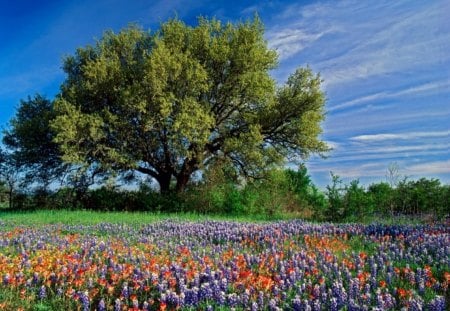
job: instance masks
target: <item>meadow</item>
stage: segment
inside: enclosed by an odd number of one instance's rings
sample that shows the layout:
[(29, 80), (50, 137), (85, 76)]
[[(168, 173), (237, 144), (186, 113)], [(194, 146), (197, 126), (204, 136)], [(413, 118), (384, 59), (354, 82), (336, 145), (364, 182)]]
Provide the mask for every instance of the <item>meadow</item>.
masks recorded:
[(384, 224), (348, 224), (314, 223), (297, 220), (276, 220), (216, 217), (191, 214), (178, 215), (135, 213), (100, 213), (81, 211), (42, 211), (27, 213), (1, 213), (0, 222), (0, 310), (291, 310), (448, 310), (450, 275), (450, 228), (448, 224), (406, 225)]

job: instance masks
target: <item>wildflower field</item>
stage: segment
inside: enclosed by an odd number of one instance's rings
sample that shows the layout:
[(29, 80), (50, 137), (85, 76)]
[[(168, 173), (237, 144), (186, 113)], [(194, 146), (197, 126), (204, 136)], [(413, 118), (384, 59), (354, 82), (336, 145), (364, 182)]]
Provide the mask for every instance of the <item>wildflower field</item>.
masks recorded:
[(122, 224), (118, 223), (21, 225), (7, 220), (0, 221), (0, 310), (297, 310), (428, 310), (449, 310), (450, 259), (450, 227), (446, 225), (401, 225), (313, 224), (295, 220), (270, 222), (192, 221), (163, 220), (147, 224)]

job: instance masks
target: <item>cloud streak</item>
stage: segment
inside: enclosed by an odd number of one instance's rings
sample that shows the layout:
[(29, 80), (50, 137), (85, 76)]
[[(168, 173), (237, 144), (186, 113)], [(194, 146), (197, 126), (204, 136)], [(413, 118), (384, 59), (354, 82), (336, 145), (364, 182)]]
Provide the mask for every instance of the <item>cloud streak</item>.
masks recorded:
[[(318, 64), (317, 66), (323, 73), (326, 85), (331, 86), (345, 85), (350, 82), (368, 78), (374, 76), (386, 75), (441, 64), (449, 60), (450, 56), (446, 51), (449, 46), (450, 38), (450, 32), (440, 31), (441, 25), (434, 21), (444, 21), (446, 12), (450, 9), (449, 3), (435, 1), (414, 11), (408, 10), (408, 3), (387, 5), (380, 8), (380, 12), (368, 12), (374, 8), (369, 5), (360, 8), (362, 15), (367, 17), (367, 23), (361, 21), (359, 26), (366, 30), (366, 34), (359, 33), (359, 42), (352, 48), (341, 55)], [(355, 26), (353, 17), (346, 20), (342, 19), (345, 13), (337, 10), (333, 18), (340, 24), (340, 28), (351, 37), (355, 35)], [(356, 14), (351, 1), (346, 1), (348, 11)], [(383, 15), (383, 21), (374, 22), (374, 18), (379, 18), (380, 14)]]
[(328, 109), (329, 112), (356, 107), (370, 102), (392, 99), (399, 98), (407, 96), (416, 96), (427, 95), (446, 92), (446, 93), (450, 91), (450, 80), (443, 81), (438, 81), (430, 83), (427, 83), (411, 87), (394, 92), (381, 92), (364, 96), (333, 106)]
[(450, 173), (450, 160), (445, 160), (443, 161), (439, 161), (423, 163), (412, 165), (409, 166), (405, 169), (407, 173), (420, 176), (428, 175), (433, 174), (439, 174)]
[(280, 60), (284, 60), (298, 53), (314, 42), (318, 40), (323, 36), (332, 31), (330, 30), (314, 33), (308, 33), (301, 29), (291, 28), (286, 28), (269, 32), (268, 36), (269, 47), (276, 50), (278, 52)]
[(446, 137), (450, 136), (450, 130), (445, 131), (423, 132), (415, 132), (395, 134), (389, 133), (376, 134), (366, 135), (361, 135), (355, 136), (350, 138), (350, 140), (362, 142), (373, 142), (391, 140), (407, 140), (412, 139), (427, 138)]

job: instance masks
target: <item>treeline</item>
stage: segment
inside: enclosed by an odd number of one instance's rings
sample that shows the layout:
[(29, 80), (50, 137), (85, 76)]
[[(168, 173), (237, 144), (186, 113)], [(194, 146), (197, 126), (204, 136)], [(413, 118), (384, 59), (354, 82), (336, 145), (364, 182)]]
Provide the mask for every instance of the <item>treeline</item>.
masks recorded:
[(405, 177), (400, 181), (392, 185), (387, 182), (374, 183), (366, 187), (362, 186), (358, 180), (354, 180), (347, 184), (343, 184), (342, 179), (335, 175), (331, 174), (332, 182), (326, 189), (327, 204), (326, 213), (323, 218), (332, 221), (357, 221), (365, 219), (369, 217), (391, 217), (397, 215), (420, 215), (426, 218), (435, 219), (438, 217), (447, 216), (450, 212), (450, 186), (442, 183), (437, 179), (432, 179), (422, 178), (418, 180), (409, 180)]
[[(401, 215), (420, 216), (431, 220), (448, 216), (450, 203), (450, 185), (441, 184), (439, 180), (422, 178), (418, 180), (409, 180), (405, 178), (394, 185), (384, 182), (374, 183), (366, 188), (356, 179), (345, 185), (339, 176), (331, 174), (331, 183), (327, 186), (325, 191), (321, 191), (313, 184), (305, 166), (301, 165), (297, 170), (288, 169), (284, 170), (276, 169), (269, 171), (263, 178), (243, 183), (230, 167), (216, 166), (207, 170), (202, 178), (190, 183), (185, 192), (181, 193), (162, 194), (147, 183), (142, 183), (133, 190), (128, 190), (109, 184), (93, 189), (64, 187), (50, 192), (38, 187), (35, 191), (25, 191), (17, 188), (11, 199), (12, 209), (21, 210), (46, 208), (51, 209), (83, 209), (103, 211), (191, 212), (205, 214), (240, 215), (252, 215), (262, 217), (296, 217), (319, 221), (363, 221), (376, 218), (385, 218)], [(3, 182), (0, 199), (6, 207), (9, 201), (8, 187)]]

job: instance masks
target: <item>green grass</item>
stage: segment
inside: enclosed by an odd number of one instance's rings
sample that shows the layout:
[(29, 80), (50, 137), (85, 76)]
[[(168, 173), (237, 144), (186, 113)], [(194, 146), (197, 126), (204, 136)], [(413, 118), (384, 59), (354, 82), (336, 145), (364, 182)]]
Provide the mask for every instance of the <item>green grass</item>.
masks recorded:
[[(0, 208), (0, 221), (7, 221), (9, 226), (21, 225), (26, 226), (39, 226), (49, 224), (93, 225), (106, 222), (111, 223), (122, 223), (130, 225), (141, 225), (149, 223), (171, 219), (171, 220), (190, 221), (205, 221), (209, 220), (224, 221), (251, 222), (263, 222), (267, 221), (295, 219), (297, 215), (283, 214), (273, 216), (265, 215), (219, 215), (191, 213), (165, 213), (143, 212), (127, 212), (123, 211), (117, 212), (108, 212), (77, 210), (45, 210), (23, 211), (13, 211), (6, 209)], [(401, 217), (386, 218), (374, 217), (368, 218), (360, 223), (369, 224), (375, 222), (387, 225), (398, 224), (419, 224), (424, 222), (417, 218), (405, 216)], [(309, 218), (309, 222), (318, 222)]]
[(282, 217), (254, 216), (237, 216), (215, 215), (207, 215), (191, 213), (157, 213), (135, 212), (102, 212), (77, 210), (73, 211), (69, 210), (56, 210), (18, 211), (0, 211), (0, 221), (5, 221), (10, 225), (37, 226), (49, 224), (68, 224), (93, 225), (106, 222), (111, 223), (122, 223), (132, 225), (141, 225), (158, 221), (172, 219), (184, 221), (200, 221), (215, 220), (219, 221), (258, 222), (273, 220), (285, 219), (289, 216)]

